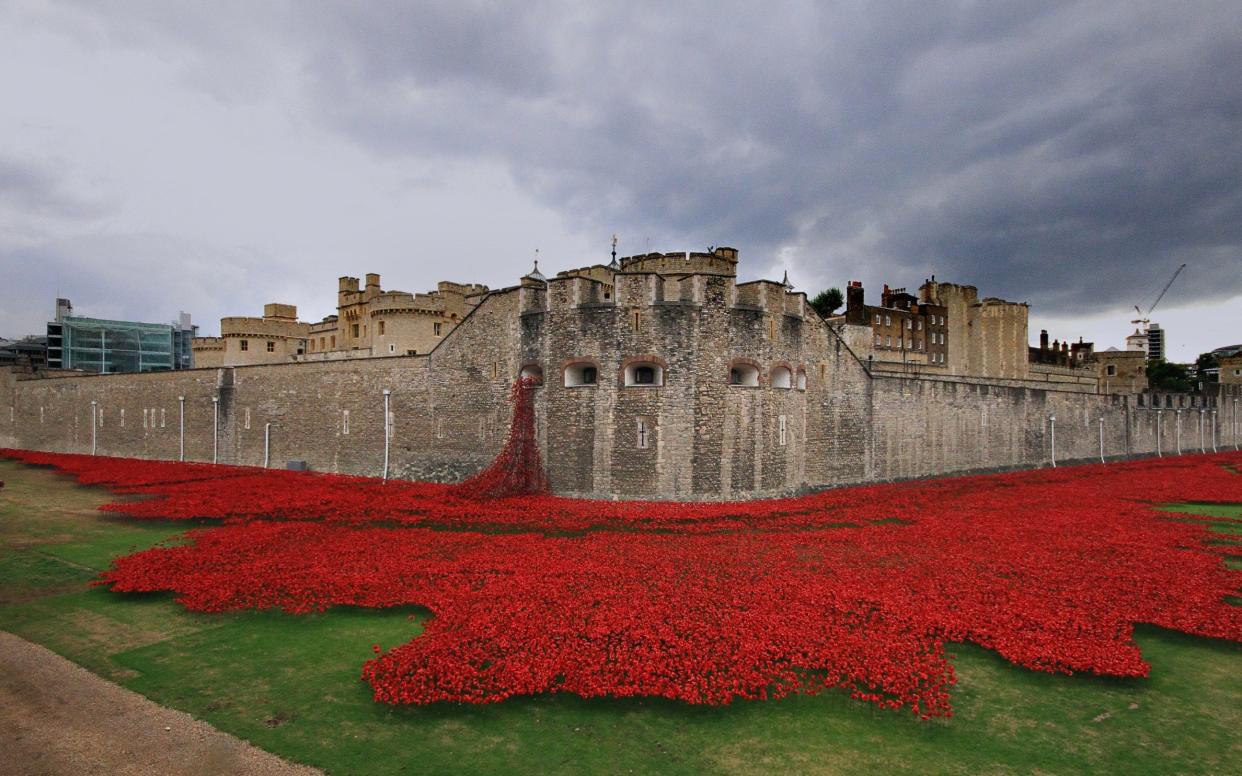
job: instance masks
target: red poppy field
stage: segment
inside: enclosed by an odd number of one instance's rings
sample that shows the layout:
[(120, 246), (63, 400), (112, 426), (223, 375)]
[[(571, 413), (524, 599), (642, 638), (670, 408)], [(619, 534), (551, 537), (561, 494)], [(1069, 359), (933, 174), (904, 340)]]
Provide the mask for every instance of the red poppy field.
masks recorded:
[(516, 695), (562, 692), (586, 696), (660, 696), (703, 705), (841, 688), (857, 698), (927, 717), (949, 715), (954, 673), (946, 642), (974, 642), (1030, 670), (1141, 678), (1149, 671), (1131, 635), (1134, 623), (1147, 623), (1190, 634), (1242, 642), (1242, 610), (1227, 601), (1242, 589), (1242, 571), (1227, 569), (1225, 556), (1242, 554), (1236, 541), (1155, 508), (1169, 502), (1241, 503), (1242, 455), (1227, 453), (840, 489), (794, 499), (708, 504), (579, 501), (540, 495), (479, 500), (452, 486), (243, 468), (3, 450), (0, 455), (58, 468), (85, 483), (152, 498), (112, 503), (103, 508), (140, 518), (220, 520), (219, 525), (188, 531), (184, 540), (121, 558), (99, 581), (117, 592), (173, 591), (184, 607), (203, 612), (277, 608), (298, 614), (344, 605), (366, 607), (423, 606), (433, 614), (422, 636), (375, 657), (361, 668), (377, 700), (390, 703), (497, 702)]

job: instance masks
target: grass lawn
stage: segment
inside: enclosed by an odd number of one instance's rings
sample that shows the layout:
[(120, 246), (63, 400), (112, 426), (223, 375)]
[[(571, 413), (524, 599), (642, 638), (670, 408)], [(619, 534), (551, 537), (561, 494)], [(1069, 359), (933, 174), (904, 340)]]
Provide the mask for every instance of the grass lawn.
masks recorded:
[[(358, 674), (373, 642), (389, 648), (419, 634), (423, 614), (416, 610), (337, 609), (320, 616), (293, 617), (271, 613), (204, 615), (187, 612), (166, 596), (120, 596), (88, 585), (111, 558), (178, 535), (187, 525), (114, 519), (94, 510), (109, 496), (46, 470), (0, 462), (0, 627), (46, 646), (89, 669), (166, 705), (181, 709), (270, 751), (336, 773), (780, 773), (896, 772), (941, 773), (1242, 773), (1242, 646), (1141, 627), (1137, 637), (1153, 671), (1149, 680), (1054, 676), (1018, 669), (976, 646), (955, 646), (954, 718), (922, 723), (906, 712), (887, 712), (837, 694), (707, 708), (654, 700), (589, 700), (560, 695), (518, 699), (491, 706), (448, 705), (397, 709), (374, 703)], [(1242, 506), (1211, 507), (1172, 505), (1170, 519), (1201, 519), (1236, 536), (1239, 525), (1218, 518), (1242, 516)]]

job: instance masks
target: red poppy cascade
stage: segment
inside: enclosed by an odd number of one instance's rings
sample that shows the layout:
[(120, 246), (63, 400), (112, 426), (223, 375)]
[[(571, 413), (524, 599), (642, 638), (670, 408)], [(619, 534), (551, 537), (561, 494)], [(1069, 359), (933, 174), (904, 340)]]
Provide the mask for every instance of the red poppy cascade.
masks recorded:
[(365, 663), (361, 671), (379, 701), (390, 703), (497, 702), (516, 695), (566, 691), (582, 696), (659, 696), (701, 705), (837, 689), (885, 708), (906, 708), (923, 717), (949, 716), (954, 673), (945, 642), (974, 642), (1029, 670), (1143, 677), (1150, 671), (1131, 635), (1135, 622), (1242, 642), (1242, 609), (1227, 602), (1242, 588), (1242, 572), (1225, 565), (1240, 549), (1195, 519), (1160, 511), (1155, 505), (1173, 502), (1242, 503), (1242, 454), (1226, 453), (837, 489), (798, 498), (740, 503), (599, 502), (512, 493), (546, 488), (532, 472), (533, 411), (523, 407), (533, 391), (516, 387), (514, 429), (499, 460), (517, 462), (517, 472), (486, 472), (470, 487), (281, 471), (4, 450), (0, 455), (61, 469), (85, 483), (154, 498), (108, 504), (104, 510), (155, 519), (215, 519), (171, 543), (118, 559), (98, 582), (118, 593), (172, 591), (188, 609), (207, 612), (277, 608), (300, 614), (342, 605), (372, 607), (420, 605), (432, 612), (422, 635)]

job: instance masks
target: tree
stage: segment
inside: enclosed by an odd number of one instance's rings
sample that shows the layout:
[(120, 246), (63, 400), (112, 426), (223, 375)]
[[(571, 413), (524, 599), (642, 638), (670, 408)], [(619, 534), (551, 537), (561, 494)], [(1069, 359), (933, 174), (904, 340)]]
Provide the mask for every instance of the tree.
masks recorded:
[(1199, 355), (1196, 361), (1196, 373), (1197, 379), (1203, 382), (1215, 382), (1217, 379), (1217, 375), (1209, 375), (1205, 372), (1210, 369), (1218, 369), (1219, 363), (1215, 356), (1210, 352)]
[(822, 291), (812, 299), (810, 303), (813, 309), (822, 317), (826, 318), (831, 316), (844, 302), (844, 298), (842, 292), (839, 288), (833, 287), (826, 290)]
[(1149, 363), (1146, 370), (1150, 387), (1155, 390), (1178, 392), (1188, 392), (1192, 390), (1192, 386), (1186, 366), (1178, 364), (1172, 364), (1162, 360)]

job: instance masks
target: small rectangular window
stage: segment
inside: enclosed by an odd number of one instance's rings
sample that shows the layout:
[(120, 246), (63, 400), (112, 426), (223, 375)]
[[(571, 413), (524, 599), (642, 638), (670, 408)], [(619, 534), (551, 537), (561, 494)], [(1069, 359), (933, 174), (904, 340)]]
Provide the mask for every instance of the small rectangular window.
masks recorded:
[(435, 336), (441, 336), (442, 332), (442, 324), (436, 321), (433, 325), (433, 332)]
[(351, 333), (353, 338), (357, 339), (360, 335), (360, 324), (352, 324), (351, 329)]
[(275, 342), (270, 340), (266, 342), (266, 351), (269, 353), (275, 353)]
[(378, 321), (378, 334), (382, 337), (385, 333), (385, 321)]
[(241, 351), (248, 351), (248, 340), (242, 339), (239, 346)]
[(1106, 374), (1109, 376), (1116, 376), (1116, 365), (1108, 365), (1106, 368)]
[(162, 408), (160, 410), (160, 428), (166, 427), (166, 409)]
[(891, 316), (885, 313), (884, 318), (884, 324), (887, 326), (891, 326)]
[(147, 429), (149, 421), (148, 414), (148, 409), (144, 408), (143, 411), (143, 419), (142, 424), (144, 429)]
[(337, 343), (336, 342), (336, 337), (335, 335), (331, 335), (330, 340), (330, 347), (335, 348)]
[(395, 344), (391, 343), (388, 346), (388, 351), (391, 353), (395, 353)]
[(913, 326), (913, 321), (910, 319), (906, 319), (905, 322), (905, 328), (908, 330), (912, 330)]
[(342, 435), (349, 435), (350, 431), (350, 411), (346, 409), (342, 411)]
[(249, 430), (251, 427), (251, 419), (250, 408), (246, 407), (244, 411), (244, 429)]
[(779, 446), (786, 446), (787, 442), (787, 423), (785, 415), (780, 415), (778, 420)]
[(917, 323), (917, 330), (922, 332), (923, 328), (923, 322), (920, 318)]
[(875, 338), (875, 345), (877, 346), (881, 346), (882, 344), (882, 339), (881, 335), (876, 335)]
[(881, 325), (882, 321), (881, 315), (879, 313), (875, 314), (875, 325)]
[(120, 416), (119, 421), (121, 427), (125, 427), (125, 410), (123, 407), (120, 411)]

